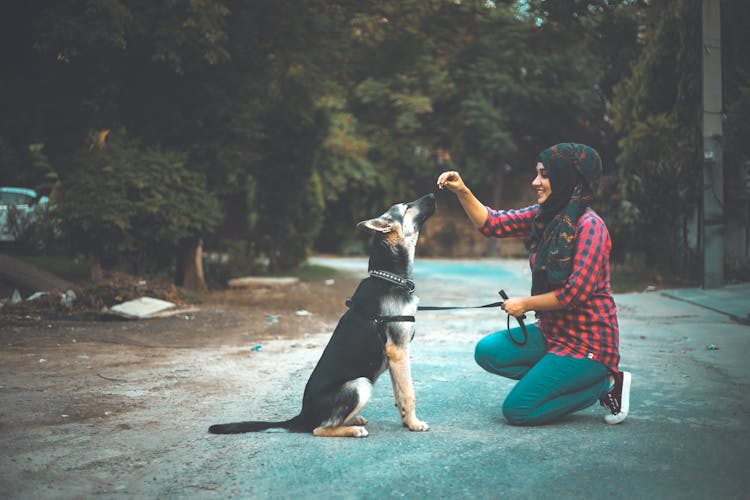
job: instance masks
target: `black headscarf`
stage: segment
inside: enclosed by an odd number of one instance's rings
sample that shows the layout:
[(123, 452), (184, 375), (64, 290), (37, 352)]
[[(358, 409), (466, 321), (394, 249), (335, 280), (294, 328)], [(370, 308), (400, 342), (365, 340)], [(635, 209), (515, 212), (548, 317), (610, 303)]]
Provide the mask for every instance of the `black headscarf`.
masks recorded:
[(525, 242), (528, 250), (537, 254), (532, 272), (532, 295), (542, 294), (564, 285), (572, 269), (576, 227), (578, 220), (593, 200), (593, 189), (602, 172), (601, 157), (592, 147), (574, 143), (560, 143), (541, 152), (538, 161), (543, 164), (548, 173), (552, 192), (549, 198), (540, 206), (540, 210), (533, 223), (532, 232)]

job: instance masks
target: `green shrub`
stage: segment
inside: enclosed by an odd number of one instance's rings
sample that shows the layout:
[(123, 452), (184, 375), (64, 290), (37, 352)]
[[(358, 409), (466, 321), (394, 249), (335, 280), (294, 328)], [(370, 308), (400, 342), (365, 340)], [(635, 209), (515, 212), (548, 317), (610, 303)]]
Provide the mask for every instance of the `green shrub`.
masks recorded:
[(173, 262), (176, 252), (185, 241), (199, 238), (214, 227), (219, 217), (218, 203), (207, 191), (204, 177), (188, 169), (185, 164), (185, 154), (142, 145), (139, 141), (129, 139), (123, 129), (111, 134), (107, 143), (79, 151), (73, 161), (73, 172), (61, 181), (59, 207), (65, 233), (73, 250), (97, 259), (106, 268), (132, 269), (139, 271), (166, 268)]

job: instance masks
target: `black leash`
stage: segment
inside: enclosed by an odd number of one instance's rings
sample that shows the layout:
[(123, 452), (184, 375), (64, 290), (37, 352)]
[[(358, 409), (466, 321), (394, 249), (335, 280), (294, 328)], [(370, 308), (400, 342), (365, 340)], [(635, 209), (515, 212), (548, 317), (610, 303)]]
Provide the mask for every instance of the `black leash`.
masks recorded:
[[(477, 306), (418, 306), (418, 310), (428, 310), (432, 311), (441, 310), (468, 309), (472, 309), (498, 307), (503, 305), (505, 300), (509, 299), (504, 290), (500, 290), (498, 293), (504, 300), (488, 304)], [(510, 321), (511, 315), (507, 315), (507, 322), (506, 327), (509, 338), (516, 346), (525, 346), (528, 340), (528, 333), (525, 324), (523, 320), (527, 318), (525, 315), (516, 318), (521, 328), (523, 336), (523, 339), (519, 341), (514, 338), (510, 331)]]
[(498, 307), (503, 305), (504, 301), (500, 301), (478, 306), (418, 306), (418, 310), (435, 311), (444, 310), (467, 309), (474, 309), (485, 308)]
[[(415, 291), (415, 285), (413, 281), (402, 277), (396, 274), (380, 270), (373, 270), (369, 272), (371, 277), (377, 278), (403, 287), (411, 293)], [(497, 293), (505, 300), (477, 306), (418, 306), (418, 310), (423, 311), (433, 311), (448, 310), (490, 308), (503, 306), (504, 301), (510, 299), (503, 289)], [(526, 326), (523, 320), (527, 318), (525, 315), (516, 318), (522, 330), (523, 339), (519, 341), (514, 338), (510, 331), (510, 316), (508, 314), (506, 328), (510, 339), (516, 346), (525, 346), (528, 340), (528, 334)], [(415, 322), (415, 316), (379, 316), (372, 319), (381, 325), (388, 322), (397, 322), (401, 321), (410, 322)], [(347, 300), (347, 306), (351, 307), (350, 302)]]

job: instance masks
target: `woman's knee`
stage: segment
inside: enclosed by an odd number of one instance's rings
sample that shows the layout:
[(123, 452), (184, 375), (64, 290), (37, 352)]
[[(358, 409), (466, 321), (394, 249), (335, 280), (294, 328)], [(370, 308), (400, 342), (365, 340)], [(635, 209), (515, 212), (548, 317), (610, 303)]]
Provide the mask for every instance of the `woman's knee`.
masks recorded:
[(480, 340), (475, 346), (474, 357), (476, 363), (485, 370), (495, 373), (497, 372), (495, 357), (497, 349), (496, 343), (492, 338), (492, 334)]
[(504, 351), (497, 339), (492, 337), (498, 334), (493, 334), (479, 341), (475, 348), (474, 358), (476, 363), (487, 372), (516, 380), (522, 378), (528, 371), (531, 365), (522, 360), (509, 355), (509, 353)]
[(515, 426), (523, 426), (534, 425), (531, 416), (532, 410), (527, 406), (521, 405), (515, 402), (510, 398), (506, 398), (505, 402), (503, 403), (502, 410), (503, 415), (508, 423)]

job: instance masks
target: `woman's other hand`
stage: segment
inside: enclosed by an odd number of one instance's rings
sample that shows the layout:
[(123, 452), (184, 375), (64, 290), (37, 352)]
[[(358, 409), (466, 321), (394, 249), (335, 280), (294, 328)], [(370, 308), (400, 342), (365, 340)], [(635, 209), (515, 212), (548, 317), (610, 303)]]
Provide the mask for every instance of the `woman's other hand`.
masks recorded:
[(514, 317), (521, 317), (529, 310), (526, 305), (526, 299), (522, 298), (511, 298), (504, 301), (501, 307), (505, 312)]

